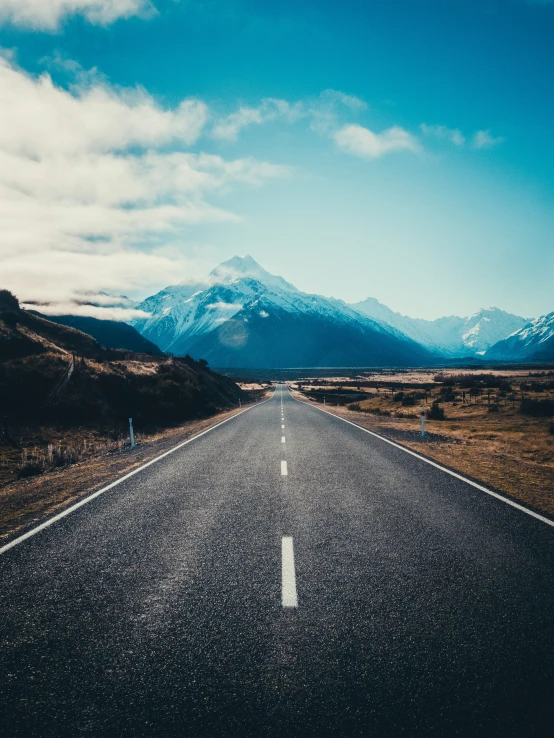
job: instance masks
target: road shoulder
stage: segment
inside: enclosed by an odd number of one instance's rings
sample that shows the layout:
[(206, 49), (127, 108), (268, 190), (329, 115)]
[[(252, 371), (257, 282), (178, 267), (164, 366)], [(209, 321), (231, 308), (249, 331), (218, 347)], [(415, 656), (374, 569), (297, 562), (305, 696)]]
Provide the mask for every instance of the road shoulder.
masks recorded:
[(149, 437), (134, 448), (87, 459), (70, 466), (52, 471), (39, 476), (12, 482), (0, 488), (0, 546), (4, 545), (73, 505), (88, 495), (126, 475), (180, 444), (237, 415), (245, 409), (257, 405), (252, 403), (241, 409), (233, 409), (204, 419), (190, 421), (175, 428), (167, 429)]

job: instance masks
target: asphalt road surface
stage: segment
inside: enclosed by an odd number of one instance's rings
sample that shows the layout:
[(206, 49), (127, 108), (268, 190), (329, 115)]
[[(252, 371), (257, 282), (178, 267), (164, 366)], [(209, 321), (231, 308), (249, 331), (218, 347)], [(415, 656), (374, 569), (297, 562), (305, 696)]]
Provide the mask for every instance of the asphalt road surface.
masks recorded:
[(554, 736), (554, 528), (341, 420), (294, 400), (283, 387), (274, 396), (167, 456), (0, 555), (0, 736), (130, 736), (464, 736)]

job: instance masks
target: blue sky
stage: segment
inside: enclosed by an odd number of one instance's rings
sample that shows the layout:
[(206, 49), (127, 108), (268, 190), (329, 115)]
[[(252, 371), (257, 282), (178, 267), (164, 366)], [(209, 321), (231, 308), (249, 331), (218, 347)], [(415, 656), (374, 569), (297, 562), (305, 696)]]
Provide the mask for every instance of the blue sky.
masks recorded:
[(415, 317), (467, 314), (492, 304), (531, 318), (554, 310), (554, 94), (554, 2), (535, 0), (395, 0), (274, 2), (137, 0), (0, 0), (0, 42), (4, 57), (0, 87), (8, 113), (0, 113), (0, 169), (8, 173), (0, 181), (0, 255), (6, 284), (25, 298), (67, 305), (100, 288), (139, 297), (185, 278), (195, 278), (236, 253), (252, 256), (302, 289), (354, 301), (373, 295), (392, 308)]

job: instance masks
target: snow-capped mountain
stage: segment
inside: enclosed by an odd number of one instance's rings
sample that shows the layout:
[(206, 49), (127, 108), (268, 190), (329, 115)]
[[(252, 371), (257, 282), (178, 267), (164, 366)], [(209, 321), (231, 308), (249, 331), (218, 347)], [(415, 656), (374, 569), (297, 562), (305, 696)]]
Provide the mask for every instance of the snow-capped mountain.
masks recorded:
[(485, 354), (486, 358), (512, 361), (529, 360), (554, 360), (554, 311), (529, 322), (521, 329), (492, 346)]
[(146, 337), (165, 351), (208, 359), (212, 365), (221, 367), (350, 366), (427, 364), (437, 360), (435, 355), (395, 329), (370, 319), (339, 300), (303, 293), (279, 276), (271, 275), (250, 257), (236, 257), (216, 267), (205, 280), (194, 285), (186, 282), (165, 289), (142, 302), (137, 308), (150, 314), (150, 318), (134, 320), (133, 325)]
[(433, 350), (452, 356), (461, 356), (482, 355), (492, 346), (527, 324), (528, 320), (496, 308), (483, 309), (468, 317), (450, 316), (440, 318), (433, 321), (408, 317), (394, 312), (374, 298), (368, 298), (361, 302), (351, 305), (351, 307), (380, 322), (395, 328), (419, 343)]

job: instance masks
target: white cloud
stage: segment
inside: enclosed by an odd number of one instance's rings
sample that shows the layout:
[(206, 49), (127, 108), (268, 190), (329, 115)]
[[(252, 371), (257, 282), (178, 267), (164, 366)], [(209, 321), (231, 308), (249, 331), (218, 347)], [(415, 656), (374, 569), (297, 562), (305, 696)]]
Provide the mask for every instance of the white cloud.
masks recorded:
[(209, 203), (209, 196), (222, 193), (238, 183), (254, 186), (289, 173), (289, 168), (249, 158), (226, 160), (219, 156), (182, 150), (198, 140), (210, 113), (202, 100), (183, 100), (175, 109), (164, 109), (142, 90), (115, 90), (103, 82), (93, 82), (69, 91), (55, 86), (47, 74), (35, 79), (5, 59), (0, 59), (0, 253), (2, 286), (13, 290), (23, 301), (41, 300), (46, 303), (83, 303), (83, 294), (103, 290), (114, 292), (155, 288), (174, 281), (176, 274), (190, 272), (190, 262), (166, 247), (182, 239), (184, 229), (196, 224), (240, 220), (235, 214)]
[(46, 304), (28, 303), (21, 303), (23, 308), (36, 310), (44, 315), (73, 315), (126, 322), (135, 319), (150, 317), (150, 313), (134, 308), (108, 307), (104, 307), (92, 305), (83, 305), (68, 301), (69, 302), (54, 302)]
[(334, 139), (339, 148), (347, 153), (363, 158), (376, 158), (395, 151), (407, 151), (416, 152), (420, 151), (420, 146), (415, 137), (401, 127), (395, 126), (380, 133), (375, 133), (367, 128), (356, 124), (351, 124), (344, 126), (334, 133)]
[(216, 302), (206, 306), (207, 309), (229, 311), (236, 312), (240, 311), (243, 307), (243, 305), (238, 303), (234, 304), (235, 303)]
[(131, 146), (145, 147), (178, 141), (188, 144), (195, 142), (207, 120), (207, 105), (196, 99), (186, 99), (174, 110), (164, 110), (143, 90), (116, 91), (105, 85), (95, 85), (77, 90), (74, 95), (54, 85), (49, 75), (45, 74), (37, 79), (25, 74), (4, 59), (0, 59), (0, 149), (28, 157), (37, 157), (46, 154), (60, 154), (122, 150)]
[(428, 125), (424, 123), (420, 125), (420, 129), (424, 135), (431, 136), (448, 141), (458, 146), (462, 146), (465, 142), (465, 137), (459, 129), (453, 129), (443, 125)]
[(491, 134), (489, 130), (481, 130), (477, 131), (473, 137), (472, 142), (473, 147), (480, 149), (483, 148), (490, 148), (497, 145), (501, 143), (505, 140), (503, 137), (495, 137)]
[(34, 29), (53, 31), (57, 30), (65, 19), (72, 15), (82, 15), (91, 23), (101, 25), (107, 25), (119, 19), (125, 19), (133, 16), (148, 17), (156, 13), (154, 5), (148, 0), (0, 0), (0, 21), (8, 21), (17, 26)]

